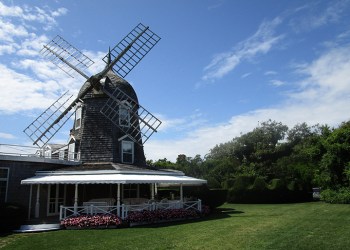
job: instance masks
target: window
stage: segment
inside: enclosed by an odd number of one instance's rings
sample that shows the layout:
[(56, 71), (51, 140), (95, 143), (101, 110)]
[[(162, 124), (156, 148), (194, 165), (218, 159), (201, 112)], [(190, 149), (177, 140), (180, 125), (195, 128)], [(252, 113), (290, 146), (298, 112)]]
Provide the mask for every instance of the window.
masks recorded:
[(81, 106), (79, 106), (76, 108), (75, 119), (75, 129), (79, 129), (81, 126), (82, 110)]
[(125, 163), (133, 163), (134, 159), (134, 143), (130, 141), (122, 141), (122, 162)]
[(119, 106), (119, 125), (122, 126), (126, 127), (130, 127), (130, 112), (131, 106), (127, 101), (123, 101), (122, 103), (123, 104)]
[(124, 184), (123, 187), (123, 196), (124, 200), (126, 198), (136, 198), (137, 196), (137, 185), (135, 184)]
[(7, 168), (0, 168), (0, 203), (6, 202), (7, 200), (7, 193), (8, 185), (9, 173), (9, 169)]
[(64, 160), (64, 156), (65, 154), (64, 150), (61, 150), (60, 148), (59, 153), (59, 160)]
[(74, 142), (68, 145), (68, 160), (70, 161), (74, 161), (75, 159), (75, 144)]
[(45, 148), (44, 157), (47, 158), (51, 159), (52, 151), (50, 146), (48, 146)]

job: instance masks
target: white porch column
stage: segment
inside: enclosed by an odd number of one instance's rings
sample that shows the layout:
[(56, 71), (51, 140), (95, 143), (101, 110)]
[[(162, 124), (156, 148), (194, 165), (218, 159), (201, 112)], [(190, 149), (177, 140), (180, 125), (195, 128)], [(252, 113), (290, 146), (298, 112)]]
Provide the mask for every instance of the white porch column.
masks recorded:
[(120, 218), (120, 199), (121, 201), (120, 197), (121, 189), (120, 191), (121, 187), (119, 182), (117, 185), (118, 189), (117, 187), (117, 214)]
[(158, 193), (157, 183), (155, 183), (155, 195), (159, 194)]
[(28, 221), (30, 219), (31, 209), (32, 195), (32, 185), (31, 183), (30, 188), (29, 200), (28, 211)]
[(154, 183), (152, 183), (151, 186), (151, 198), (153, 201), (154, 197)]
[(38, 184), (37, 187), (36, 201), (35, 210), (35, 218), (39, 218), (40, 202), (39, 203), (40, 199), (40, 184)]
[(78, 184), (75, 184), (75, 190), (74, 205), (74, 214), (77, 214), (78, 206)]
[(180, 187), (180, 201), (183, 202), (183, 185), (181, 182)]

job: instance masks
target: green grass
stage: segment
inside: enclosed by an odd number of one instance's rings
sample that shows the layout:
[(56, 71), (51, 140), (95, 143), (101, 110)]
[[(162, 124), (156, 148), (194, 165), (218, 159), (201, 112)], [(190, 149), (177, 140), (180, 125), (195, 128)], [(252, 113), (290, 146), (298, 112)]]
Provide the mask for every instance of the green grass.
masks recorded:
[(181, 223), (120, 229), (100, 230), (63, 230), (43, 233), (21, 234), (14, 234), (0, 238), (0, 245), (5, 249), (116, 249), (288, 249), (350, 249), (350, 206), (330, 204), (316, 202), (314, 203), (254, 205), (250, 204), (226, 204), (220, 208), (220, 211), (204, 219)]

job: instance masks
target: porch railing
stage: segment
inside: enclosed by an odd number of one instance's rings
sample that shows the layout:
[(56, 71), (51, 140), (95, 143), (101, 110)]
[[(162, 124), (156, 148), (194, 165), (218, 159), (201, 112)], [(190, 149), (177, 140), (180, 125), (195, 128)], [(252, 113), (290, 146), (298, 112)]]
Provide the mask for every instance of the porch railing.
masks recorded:
[(127, 217), (129, 212), (147, 210), (151, 211), (161, 209), (177, 209), (181, 208), (188, 209), (195, 209), (201, 212), (201, 201), (200, 199), (196, 201), (188, 201), (184, 202), (180, 201), (156, 202), (139, 204), (135, 205), (129, 205), (123, 204), (119, 206), (94, 205), (94, 204), (82, 206), (73, 207), (75, 206), (60, 206), (60, 220), (71, 217), (79, 215), (84, 215), (107, 214), (112, 214), (117, 215), (123, 219)]

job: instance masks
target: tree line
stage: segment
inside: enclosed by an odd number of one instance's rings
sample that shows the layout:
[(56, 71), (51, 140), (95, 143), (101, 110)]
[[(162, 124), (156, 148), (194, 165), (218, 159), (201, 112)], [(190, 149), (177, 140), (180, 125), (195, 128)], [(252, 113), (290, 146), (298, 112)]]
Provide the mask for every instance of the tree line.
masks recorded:
[(277, 121), (267, 120), (251, 131), (234, 138), (227, 142), (214, 146), (204, 158), (199, 155), (192, 157), (184, 155), (179, 155), (175, 163), (164, 158), (156, 161), (148, 161), (149, 164), (159, 168), (170, 168), (182, 171), (187, 175), (208, 180), (209, 188), (226, 188), (228, 183), (240, 176), (256, 177), (263, 178), (267, 183), (274, 179), (281, 179), (287, 182), (295, 182), (310, 190), (314, 187), (335, 190), (349, 186), (350, 174), (350, 121), (344, 122), (335, 128), (318, 124), (309, 126), (305, 123), (298, 124), (291, 128)]

